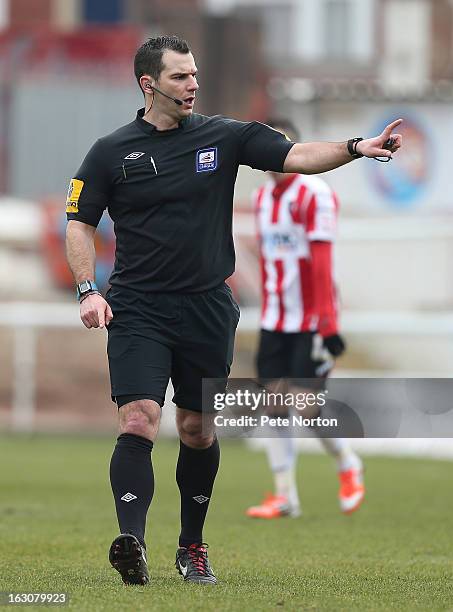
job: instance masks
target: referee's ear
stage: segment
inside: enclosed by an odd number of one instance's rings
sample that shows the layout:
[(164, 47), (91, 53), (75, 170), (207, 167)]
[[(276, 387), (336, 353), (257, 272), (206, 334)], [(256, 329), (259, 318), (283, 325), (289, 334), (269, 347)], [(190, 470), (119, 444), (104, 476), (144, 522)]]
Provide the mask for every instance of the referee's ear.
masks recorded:
[(140, 86), (144, 94), (148, 93), (152, 93), (152, 88), (154, 84), (153, 80), (150, 75), (145, 75), (140, 76)]

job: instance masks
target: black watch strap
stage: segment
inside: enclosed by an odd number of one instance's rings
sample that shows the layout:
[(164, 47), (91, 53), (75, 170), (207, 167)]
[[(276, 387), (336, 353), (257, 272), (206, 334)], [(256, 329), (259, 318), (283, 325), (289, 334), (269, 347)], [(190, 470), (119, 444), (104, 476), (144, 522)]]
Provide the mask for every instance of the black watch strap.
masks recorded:
[(364, 140), (363, 138), (355, 138), (348, 140), (347, 145), (348, 150), (351, 156), (355, 159), (362, 158), (364, 154), (360, 154), (357, 150), (357, 147), (358, 143)]
[(98, 287), (94, 281), (90, 280), (85, 280), (77, 284), (77, 298), (80, 302), (84, 296), (94, 292), (99, 293)]

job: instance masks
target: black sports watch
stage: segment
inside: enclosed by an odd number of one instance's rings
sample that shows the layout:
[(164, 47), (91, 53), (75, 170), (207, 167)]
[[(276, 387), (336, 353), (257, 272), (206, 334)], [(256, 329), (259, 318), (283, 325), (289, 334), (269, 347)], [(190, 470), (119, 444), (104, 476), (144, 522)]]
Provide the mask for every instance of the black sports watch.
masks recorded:
[(98, 287), (94, 281), (89, 280), (85, 280), (78, 284), (77, 285), (77, 298), (79, 303), (83, 297), (89, 294), (94, 292), (99, 293)]
[(355, 138), (348, 140), (347, 145), (348, 150), (351, 156), (355, 159), (362, 158), (364, 154), (360, 154), (357, 150), (357, 147), (358, 143), (364, 140), (363, 138)]

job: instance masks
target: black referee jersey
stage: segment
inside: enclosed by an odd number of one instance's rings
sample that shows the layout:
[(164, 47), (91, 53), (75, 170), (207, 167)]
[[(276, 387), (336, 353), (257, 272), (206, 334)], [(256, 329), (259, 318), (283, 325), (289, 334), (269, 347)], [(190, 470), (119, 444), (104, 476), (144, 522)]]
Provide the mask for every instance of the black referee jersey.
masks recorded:
[(278, 132), (258, 122), (242, 122), (218, 116), (211, 117), (195, 114), (183, 119), (176, 129), (160, 131), (143, 119), (144, 109), (140, 109), (134, 121), (97, 141), (90, 150), (70, 185), (66, 207), (67, 217), (96, 227), (106, 207), (113, 221), (116, 238), (116, 260), (110, 282), (112, 286), (147, 292), (203, 292), (218, 286), (234, 272), (235, 257), (232, 233), (232, 218), (234, 187), (239, 164), (244, 164), (260, 170), (282, 171), (285, 159), (293, 144)]

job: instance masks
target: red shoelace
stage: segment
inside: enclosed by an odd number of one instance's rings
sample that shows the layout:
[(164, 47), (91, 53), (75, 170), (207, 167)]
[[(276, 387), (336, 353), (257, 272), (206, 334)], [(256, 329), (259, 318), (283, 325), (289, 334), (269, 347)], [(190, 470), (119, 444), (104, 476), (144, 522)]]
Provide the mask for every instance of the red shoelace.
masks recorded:
[(207, 560), (207, 544), (195, 545), (197, 544), (191, 544), (187, 549), (190, 558), (198, 573), (202, 575), (208, 575)]

